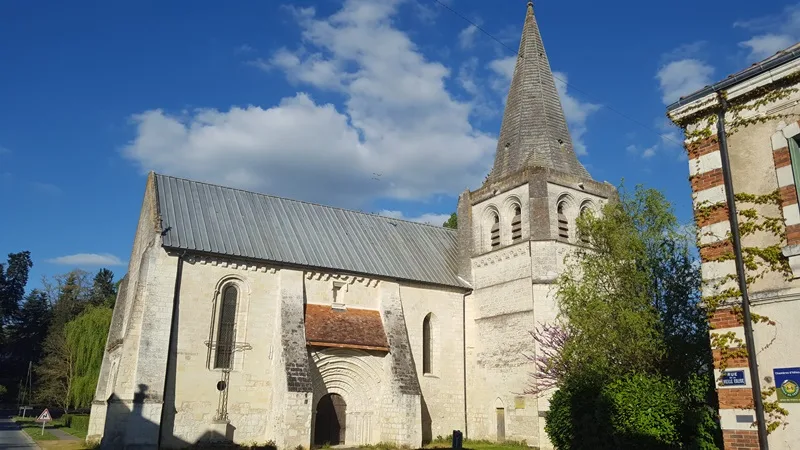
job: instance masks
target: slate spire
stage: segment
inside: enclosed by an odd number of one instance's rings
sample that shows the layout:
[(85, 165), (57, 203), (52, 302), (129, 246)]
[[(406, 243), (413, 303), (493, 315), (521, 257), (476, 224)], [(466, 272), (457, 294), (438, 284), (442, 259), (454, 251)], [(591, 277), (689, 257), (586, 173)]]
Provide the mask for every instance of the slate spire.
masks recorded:
[(590, 179), (592, 178), (576, 157), (562, 107), (534, 13), (533, 4), (529, 2), (514, 73), (508, 95), (493, 168), (488, 180), (495, 180), (529, 167), (544, 167)]

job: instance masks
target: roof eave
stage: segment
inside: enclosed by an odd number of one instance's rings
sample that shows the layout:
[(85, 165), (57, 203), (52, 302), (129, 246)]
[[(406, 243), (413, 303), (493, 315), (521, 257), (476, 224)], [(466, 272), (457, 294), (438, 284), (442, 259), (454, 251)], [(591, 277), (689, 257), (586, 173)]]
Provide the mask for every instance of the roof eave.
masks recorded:
[(688, 105), (715, 93), (762, 74), (800, 57), (800, 49), (794, 49), (778, 57), (762, 63), (758, 63), (747, 69), (737, 74), (735, 74), (717, 83), (707, 86), (700, 90), (681, 98), (667, 107), (668, 114), (683, 106)]

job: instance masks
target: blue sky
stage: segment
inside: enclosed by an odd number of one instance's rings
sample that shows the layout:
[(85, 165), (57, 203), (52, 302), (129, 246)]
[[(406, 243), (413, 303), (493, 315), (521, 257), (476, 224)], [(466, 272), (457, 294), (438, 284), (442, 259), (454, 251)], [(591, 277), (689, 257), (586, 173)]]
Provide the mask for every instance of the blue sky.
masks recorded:
[[(0, 254), (30, 249), (34, 260), (32, 287), (42, 278), (78, 267), (93, 271), (105, 265), (121, 276), (126, 270), (148, 170), (371, 212), (438, 223), (455, 208), (458, 192), (479, 186), (492, 163), (513, 53), (431, 0), (353, 0), (241, 2), (50, 2), (11, 0), (0, 4), (0, 169), (3, 206), (0, 221)], [(641, 183), (664, 191), (684, 223), (692, 222), (687, 165), (677, 128), (665, 124), (665, 104), (800, 40), (800, 4), (786, 1), (757, 2), (736, 0), (649, 2), (576, 0), (569, 2), (536, 2), (536, 13), (553, 71), (557, 73), (564, 105), (580, 157), (595, 179), (631, 185)], [(448, 0), (451, 6), (516, 50), (524, 17), (525, 1)]]

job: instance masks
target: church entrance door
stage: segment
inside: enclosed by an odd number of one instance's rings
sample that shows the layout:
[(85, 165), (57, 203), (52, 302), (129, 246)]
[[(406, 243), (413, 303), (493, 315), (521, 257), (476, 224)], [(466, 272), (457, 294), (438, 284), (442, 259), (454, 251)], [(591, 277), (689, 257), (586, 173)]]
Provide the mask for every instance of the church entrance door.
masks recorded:
[(346, 404), (343, 398), (339, 395), (334, 393), (323, 396), (320, 400), (317, 406), (314, 439), (314, 445), (339, 445), (345, 443), (346, 420)]

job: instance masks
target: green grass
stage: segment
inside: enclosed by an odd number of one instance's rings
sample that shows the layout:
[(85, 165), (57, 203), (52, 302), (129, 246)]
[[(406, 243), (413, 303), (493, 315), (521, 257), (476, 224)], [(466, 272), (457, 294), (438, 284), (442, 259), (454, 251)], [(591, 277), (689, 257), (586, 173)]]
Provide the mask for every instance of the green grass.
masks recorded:
[(18, 423), (26, 433), (36, 441), (53, 440), (58, 440), (57, 437), (47, 431), (47, 427), (42, 435), (42, 424), (35, 422), (35, 418), (29, 418), (15, 417), (14, 421)]
[[(465, 450), (520, 450), (529, 448), (525, 441), (520, 442), (516, 441), (497, 442), (486, 440), (476, 440), (464, 439), (462, 443), (462, 448)], [(452, 436), (443, 437), (439, 436), (432, 442), (424, 447), (427, 449), (448, 449), (452, 448)]]
[(78, 438), (85, 439), (88, 431), (89, 415), (83, 415), (65, 414), (60, 418), (54, 421), (53, 420), (53, 425), (61, 430)]

